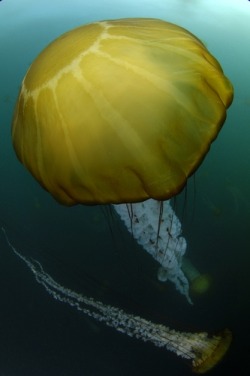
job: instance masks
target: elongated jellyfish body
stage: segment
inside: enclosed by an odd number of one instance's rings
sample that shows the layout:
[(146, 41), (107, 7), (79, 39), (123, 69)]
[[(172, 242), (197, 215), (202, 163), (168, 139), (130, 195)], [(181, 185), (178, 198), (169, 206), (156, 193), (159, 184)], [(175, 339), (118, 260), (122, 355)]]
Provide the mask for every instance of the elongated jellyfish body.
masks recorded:
[(117, 330), (117, 331), (145, 342), (150, 342), (159, 347), (164, 348), (174, 353), (178, 356), (189, 361), (193, 371), (199, 374), (205, 373), (216, 365), (222, 358), (230, 346), (232, 336), (230, 331), (226, 329), (214, 335), (210, 335), (205, 332), (193, 333), (176, 331), (161, 324), (154, 323), (141, 317), (126, 312), (122, 309), (105, 304), (90, 297), (84, 296), (61, 285), (46, 272), (40, 262), (23, 256), (12, 244), (9, 239), (4, 228), (1, 229), (10, 248), (19, 259), (21, 259), (33, 274), (37, 282), (43, 286), (48, 293), (56, 300), (67, 304), (71, 306), (84, 314)]

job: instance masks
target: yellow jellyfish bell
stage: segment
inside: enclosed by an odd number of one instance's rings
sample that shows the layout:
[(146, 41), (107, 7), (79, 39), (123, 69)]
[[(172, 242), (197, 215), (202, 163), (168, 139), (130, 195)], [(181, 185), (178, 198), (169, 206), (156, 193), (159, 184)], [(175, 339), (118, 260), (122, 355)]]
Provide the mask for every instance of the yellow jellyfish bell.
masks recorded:
[(18, 157), (40, 183), (60, 202), (67, 205), (79, 203), (90, 204), (136, 202), (151, 198), (165, 200), (177, 194), (184, 186), (188, 177), (195, 171), (208, 151), (211, 143), (217, 135), (226, 117), (226, 108), (232, 103), (233, 89), (217, 61), (208, 51), (202, 42), (185, 29), (159, 19), (120, 19), (93, 23), (79, 27), (61, 36), (44, 49), (30, 67), (23, 81), (14, 116), (12, 132), (13, 144)]

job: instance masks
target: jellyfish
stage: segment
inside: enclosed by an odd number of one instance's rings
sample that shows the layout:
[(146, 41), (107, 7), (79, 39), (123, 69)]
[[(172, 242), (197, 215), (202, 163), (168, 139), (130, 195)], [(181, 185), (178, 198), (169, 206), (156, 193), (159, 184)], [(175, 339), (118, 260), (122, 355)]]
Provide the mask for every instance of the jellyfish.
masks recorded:
[(12, 129), (12, 139), (16, 155), (41, 185), (59, 202), (68, 206), (77, 204), (92, 205), (112, 205), (137, 242), (159, 262), (164, 272), (164, 278), (174, 283), (176, 287), (190, 301), (188, 280), (182, 269), (182, 259), (186, 250), (186, 240), (181, 235), (181, 224), (173, 209), (169, 200), (183, 190), (189, 177), (195, 172), (204, 158), (226, 119), (226, 111), (233, 99), (233, 88), (218, 62), (208, 51), (202, 42), (190, 32), (174, 24), (158, 19), (131, 18), (96, 22), (79, 27), (61, 36), (44, 49), (31, 65), (23, 80), (14, 115)]
[(180, 332), (158, 323), (154, 323), (139, 316), (128, 313), (121, 309), (105, 304), (90, 297), (84, 296), (63, 286), (50, 275), (46, 272), (40, 262), (34, 259), (25, 257), (14, 247), (9, 238), (4, 227), (0, 229), (4, 235), (8, 245), (12, 251), (19, 259), (25, 263), (34, 276), (37, 282), (44, 287), (48, 294), (52, 296), (55, 300), (65, 303), (76, 309), (81, 313), (95, 319), (100, 322), (104, 322), (108, 326), (114, 328), (119, 332), (143, 341), (153, 343), (155, 346), (166, 349), (185, 359), (191, 367), (194, 373), (201, 374), (205, 373), (215, 366), (223, 357), (227, 351), (232, 341), (232, 332), (227, 328), (210, 336), (207, 332)]
[(123, 19), (95, 23), (79, 27), (65, 34), (49, 45), (32, 64), (24, 79), (16, 108), (12, 131), (13, 144), (17, 155), (38, 181), (60, 202), (66, 205), (83, 204), (111, 204), (135, 238), (164, 268), (166, 279), (173, 282), (178, 290), (185, 295), (190, 303), (188, 280), (182, 269), (182, 258), (186, 250), (186, 241), (181, 235), (181, 225), (167, 200), (179, 193), (185, 185), (188, 177), (193, 174), (201, 162), (220, 129), (226, 117), (226, 108), (231, 104), (233, 90), (229, 80), (225, 77), (219, 64), (211, 55), (200, 40), (183, 28), (160, 20), (152, 19)]

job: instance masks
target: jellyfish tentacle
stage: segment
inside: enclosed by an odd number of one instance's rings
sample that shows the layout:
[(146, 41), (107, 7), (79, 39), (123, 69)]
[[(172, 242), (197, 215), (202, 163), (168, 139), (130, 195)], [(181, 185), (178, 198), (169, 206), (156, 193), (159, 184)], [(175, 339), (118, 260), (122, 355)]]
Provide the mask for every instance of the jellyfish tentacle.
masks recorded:
[(174, 283), (178, 291), (182, 293), (187, 298), (188, 302), (192, 304), (189, 294), (189, 285), (188, 280), (182, 270), (182, 258), (186, 251), (187, 244), (185, 238), (181, 236), (182, 231), (180, 222), (173, 210), (169, 200), (162, 202), (150, 199), (143, 202), (130, 204), (129, 209), (127, 204), (120, 204), (112, 205), (124, 223), (128, 231), (131, 232), (136, 241), (159, 263), (164, 270), (164, 278), (169, 280)]

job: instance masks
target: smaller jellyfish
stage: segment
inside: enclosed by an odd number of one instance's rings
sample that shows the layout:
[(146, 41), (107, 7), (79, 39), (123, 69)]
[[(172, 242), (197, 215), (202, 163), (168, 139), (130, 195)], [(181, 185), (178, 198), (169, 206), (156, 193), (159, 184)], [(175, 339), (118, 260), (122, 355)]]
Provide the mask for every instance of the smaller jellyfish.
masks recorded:
[(5, 228), (1, 227), (9, 247), (18, 258), (22, 260), (33, 274), (37, 282), (43, 286), (48, 294), (52, 296), (55, 300), (65, 303), (76, 309), (83, 314), (103, 323), (119, 332), (146, 342), (150, 342), (156, 346), (167, 349), (183, 359), (187, 360), (193, 371), (198, 374), (202, 374), (212, 369), (223, 357), (226, 353), (232, 341), (232, 334), (230, 330), (225, 329), (213, 335), (203, 332), (194, 333), (177, 331), (162, 324), (157, 324), (138, 316), (126, 312), (121, 309), (105, 304), (90, 297), (84, 296), (63, 286), (59, 283), (46, 272), (39, 261), (25, 257), (13, 246), (8, 237)]

